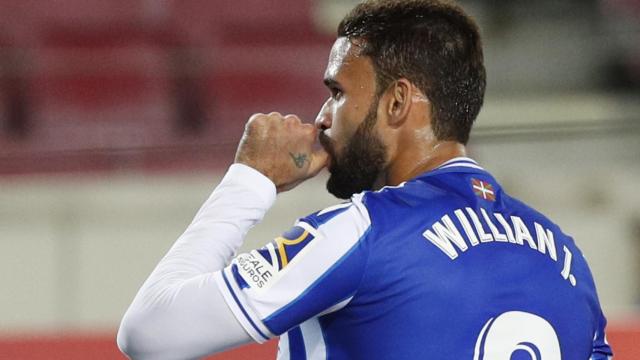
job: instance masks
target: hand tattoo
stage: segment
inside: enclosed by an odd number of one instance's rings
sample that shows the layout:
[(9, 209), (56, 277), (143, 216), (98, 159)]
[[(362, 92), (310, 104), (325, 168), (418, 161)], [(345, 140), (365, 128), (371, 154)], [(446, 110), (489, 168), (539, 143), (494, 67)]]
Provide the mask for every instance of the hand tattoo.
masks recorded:
[(307, 154), (297, 153), (299, 154), (294, 154), (290, 152), (288, 152), (297, 168), (303, 168), (306, 161), (308, 161), (308, 159)]

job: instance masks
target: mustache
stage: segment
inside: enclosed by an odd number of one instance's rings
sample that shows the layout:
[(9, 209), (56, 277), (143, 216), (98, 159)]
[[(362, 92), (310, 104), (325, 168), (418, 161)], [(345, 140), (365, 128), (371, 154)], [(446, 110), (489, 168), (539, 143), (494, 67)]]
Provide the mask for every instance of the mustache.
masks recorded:
[(335, 158), (336, 153), (335, 155), (334, 141), (330, 138), (323, 131), (318, 134), (318, 139), (323, 148), (328, 152), (331, 157)]

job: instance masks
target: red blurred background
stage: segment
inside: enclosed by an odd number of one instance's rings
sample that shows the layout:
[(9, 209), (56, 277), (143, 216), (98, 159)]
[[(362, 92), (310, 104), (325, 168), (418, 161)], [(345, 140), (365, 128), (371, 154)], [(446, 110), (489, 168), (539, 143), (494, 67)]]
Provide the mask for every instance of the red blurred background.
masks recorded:
[[(48, 1), (26, 0), (0, 0), (0, 175), (16, 183), (35, 174), (106, 174), (133, 171), (168, 173), (223, 169), (231, 160), (245, 121), (252, 112), (276, 110), (298, 114), (307, 121), (312, 120), (327, 94), (322, 84), (322, 73), (334, 35), (318, 26), (318, 0), (283, 0), (276, 3), (260, 0), (136, 0), (70, 0)], [(120, 359), (113, 332), (94, 329), (69, 332), (63, 325), (60, 332), (6, 328), (0, 326), (0, 359)], [(586, 87), (637, 92), (640, 70), (639, 49), (636, 44), (602, 62), (608, 75)], [(640, 318), (616, 319), (609, 324), (609, 336), (618, 360), (640, 359)], [(276, 343), (272, 341), (264, 346), (248, 346), (210, 359), (275, 359)], [(638, 9), (637, 4), (623, 1), (590, 2), (595, 8), (632, 13), (629, 9)], [(499, 19), (486, 31), (493, 37), (501, 37)]]

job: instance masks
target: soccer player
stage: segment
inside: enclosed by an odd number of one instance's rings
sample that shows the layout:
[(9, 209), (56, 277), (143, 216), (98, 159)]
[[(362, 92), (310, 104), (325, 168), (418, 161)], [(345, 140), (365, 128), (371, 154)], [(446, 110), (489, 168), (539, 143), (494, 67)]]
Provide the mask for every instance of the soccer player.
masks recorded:
[[(465, 148), (474, 121), (483, 103), (486, 76), (478, 27), (457, 5), (437, 0), (383, 0), (361, 3), (340, 23), (323, 80), (331, 92), (312, 127), (293, 115), (257, 114), (249, 119), (233, 164), (186, 230), (144, 283), (124, 317), (118, 336), (119, 347), (133, 359), (192, 359), (253, 341), (260, 343), (280, 336), (278, 359), (538, 359), (605, 359), (613, 355), (605, 337), (605, 321), (587, 263), (572, 239), (545, 216), (507, 194), (494, 177), (466, 155)], [(259, 249), (235, 256), (248, 230), (263, 218), (278, 194), (315, 175), (326, 166), (330, 173), (327, 190), (347, 201), (299, 219), (291, 229)], [(323, 149), (312, 149), (317, 137)]]

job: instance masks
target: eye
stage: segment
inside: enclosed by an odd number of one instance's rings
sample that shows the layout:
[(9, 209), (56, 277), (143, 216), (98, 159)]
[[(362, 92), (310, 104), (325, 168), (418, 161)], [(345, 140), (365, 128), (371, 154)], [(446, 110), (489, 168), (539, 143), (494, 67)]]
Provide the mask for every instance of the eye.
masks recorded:
[(337, 88), (330, 88), (331, 96), (334, 100), (339, 100), (341, 99), (343, 95), (343, 91), (341, 89)]

